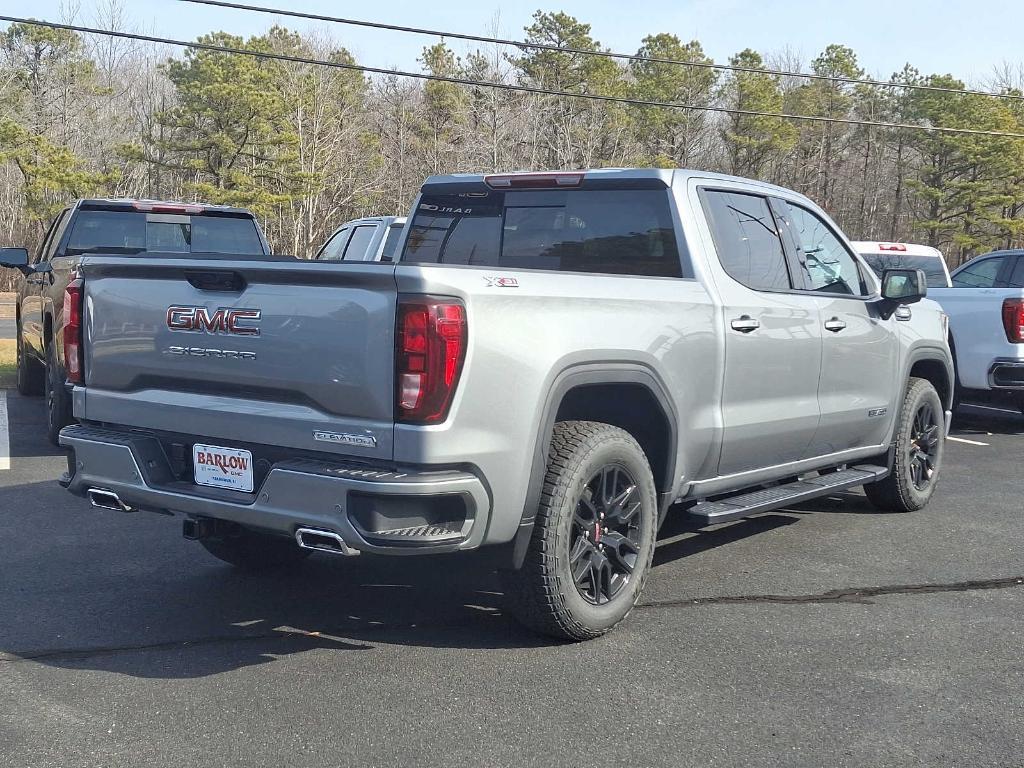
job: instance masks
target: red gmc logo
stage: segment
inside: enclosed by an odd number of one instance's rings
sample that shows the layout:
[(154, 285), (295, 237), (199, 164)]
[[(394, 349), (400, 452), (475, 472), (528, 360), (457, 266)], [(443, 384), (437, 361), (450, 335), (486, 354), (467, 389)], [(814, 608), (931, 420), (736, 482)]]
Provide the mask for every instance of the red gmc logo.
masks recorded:
[(260, 336), (258, 325), (261, 318), (261, 310), (249, 309), (220, 308), (212, 313), (204, 307), (180, 306), (170, 306), (167, 311), (166, 319), (167, 327), (173, 331), (197, 332), (211, 334), (227, 334), (249, 336)]

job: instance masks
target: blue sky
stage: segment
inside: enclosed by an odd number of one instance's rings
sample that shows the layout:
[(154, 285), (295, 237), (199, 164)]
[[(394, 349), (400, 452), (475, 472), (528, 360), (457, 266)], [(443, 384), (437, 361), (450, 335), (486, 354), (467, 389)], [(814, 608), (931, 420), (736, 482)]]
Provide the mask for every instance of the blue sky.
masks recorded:
[[(621, 52), (635, 52), (646, 33), (671, 32), (686, 40), (698, 38), (716, 62), (747, 46), (767, 53), (789, 49), (806, 63), (831, 42), (852, 46), (870, 76), (886, 78), (908, 61), (926, 73), (948, 73), (981, 85), (1001, 63), (1022, 64), (1021, 35), (1024, 28), (1024, 3), (1020, 0), (845, 0), (563, 0), (555, 4), (541, 0), (476, 0), (472, 2), (431, 2), (395, 0), (370, 4), (324, 0), (248, 0), (249, 4), (288, 7), (302, 11), (416, 26), (518, 38), (536, 9), (564, 11), (592, 24), (594, 36), (605, 46)], [(164, 36), (188, 39), (215, 28), (246, 35), (262, 33), (276, 18), (267, 15), (198, 6), (171, 0), (127, 0), (128, 15), (143, 29)], [(281, 17), (280, 22), (298, 30), (323, 29), (352, 51), (363, 64), (418, 70), (417, 55), (432, 38), (315, 23)], [(95, 19), (93, 0), (3, 0), (4, 14), (60, 20), (68, 4), (80, 7), (77, 20), (85, 25)], [(454, 40), (451, 47), (462, 54), (467, 46)]]

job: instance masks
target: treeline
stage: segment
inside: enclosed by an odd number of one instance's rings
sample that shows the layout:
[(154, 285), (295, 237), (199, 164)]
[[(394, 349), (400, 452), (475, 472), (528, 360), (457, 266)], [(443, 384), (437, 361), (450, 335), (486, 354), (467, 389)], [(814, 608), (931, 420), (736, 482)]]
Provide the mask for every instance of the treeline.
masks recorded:
[[(119, 39), (13, 24), (0, 34), (0, 242), (36, 245), (49, 218), (70, 198), (89, 195), (192, 199), (252, 207), (262, 219), (276, 250), (308, 256), (341, 221), (361, 215), (405, 213), (423, 177), (445, 172), (648, 165), (708, 169), (768, 180), (805, 192), (828, 210), (853, 238), (924, 241), (943, 249), (952, 266), (986, 249), (1020, 244), (1024, 230), (1024, 140), (627, 105), (383, 76), (370, 78), (357, 71), (189, 49), (183, 53)], [(833, 44), (807, 65), (743, 49), (728, 62), (754, 71), (730, 72), (636, 60), (624, 61), (540, 49), (480, 49), (461, 56), (441, 42), (423, 50), (421, 64), (426, 73), (481, 81), (515, 83), (558, 91), (839, 119), (1024, 133), (1024, 101), (899, 88), (906, 83), (963, 89), (965, 85), (949, 75), (924, 75), (908, 65), (885, 86), (776, 76), (760, 69), (785, 68), (860, 80), (866, 75), (853, 50)], [(197, 38), (202, 43), (354, 64), (353, 55), (328, 38), (276, 28), (247, 40), (220, 31)], [(589, 25), (565, 14), (537, 12), (524, 34), (529, 42), (600, 51)], [(666, 32), (646, 36), (637, 55), (710, 64), (700, 44)], [(1018, 96), (1019, 77), (1009, 70), (987, 86)], [(123, 24), (115, 6), (108, 25)]]

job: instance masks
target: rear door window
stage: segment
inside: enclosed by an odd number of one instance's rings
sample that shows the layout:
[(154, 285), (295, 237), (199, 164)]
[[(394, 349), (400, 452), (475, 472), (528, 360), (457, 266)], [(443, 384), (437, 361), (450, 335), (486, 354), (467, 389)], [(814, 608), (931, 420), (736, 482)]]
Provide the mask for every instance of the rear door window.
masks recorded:
[(571, 272), (668, 277), (681, 277), (683, 273), (667, 190), (541, 190), (475, 193), (469, 196), (425, 194), (420, 201), (408, 234), (402, 262), (435, 263)]
[(376, 226), (370, 225), (355, 227), (344, 253), (344, 260), (365, 260), (367, 250), (371, 242), (376, 231)]
[(1013, 271), (1008, 281), (1007, 287), (1012, 288), (1024, 288), (1024, 257), (1018, 257)]
[(765, 197), (718, 190), (702, 190), (701, 197), (720, 262), (727, 274), (738, 282), (752, 289), (762, 291), (787, 291), (792, 287), (786, 259), (778, 227)]
[(993, 257), (978, 260), (962, 269), (953, 278), (953, 284), (957, 287), (990, 288), (1000, 287), (998, 279), (1007, 257)]

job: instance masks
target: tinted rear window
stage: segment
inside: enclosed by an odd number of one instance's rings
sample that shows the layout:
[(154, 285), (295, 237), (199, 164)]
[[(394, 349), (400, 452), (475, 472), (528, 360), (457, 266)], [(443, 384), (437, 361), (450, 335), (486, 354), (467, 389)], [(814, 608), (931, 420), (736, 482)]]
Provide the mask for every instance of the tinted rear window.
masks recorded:
[(913, 256), (899, 253), (885, 254), (866, 253), (861, 255), (875, 274), (880, 278), (886, 269), (919, 269), (925, 272), (928, 287), (948, 287), (946, 275), (938, 258), (922, 256)]
[(416, 263), (436, 263), (575, 272), (681, 277), (682, 270), (668, 194), (666, 190), (545, 190), (537, 191), (483, 192), (472, 195), (423, 195), (412, 222), (401, 261)]
[(244, 217), (200, 216), (150, 213), (131, 211), (79, 210), (76, 215), (67, 244), (68, 253), (98, 252), (135, 253), (150, 251), (185, 253), (233, 253), (249, 255), (266, 253), (253, 220)]

